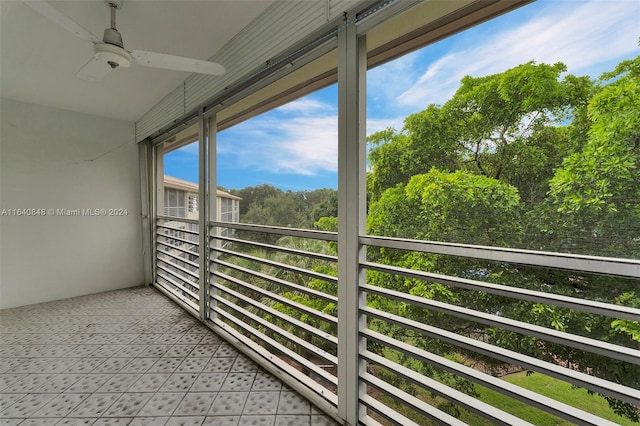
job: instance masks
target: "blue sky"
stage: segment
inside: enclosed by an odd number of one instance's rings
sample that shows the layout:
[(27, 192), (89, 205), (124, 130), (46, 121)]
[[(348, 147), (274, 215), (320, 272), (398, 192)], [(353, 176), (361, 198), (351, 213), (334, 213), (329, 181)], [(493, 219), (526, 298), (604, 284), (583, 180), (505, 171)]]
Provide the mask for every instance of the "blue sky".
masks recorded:
[[(510, 13), (371, 70), (367, 74), (367, 134), (390, 127), (401, 130), (404, 117), (421, 110), (431, 103), (442, 104), (454, 93), (461, 78), (466, 75), (479, 76), (497, 73), (530, 60), (547, 63), (564, 62), (572, 74), (598, 76), (604, 71), (611, 70), (619, 61), (640, 55), (638, 44), (640, 33), (640, 0), (540, 0)], [(235, 189), (267, 183), (285, 190), (308, 190), (337, 187), (337, 87), (333, 85), (233, 127), (218, 134), (218, 185), (231, 189)], [(165, 161), (165, 174), (197, 182), (197, 144), (167, 154)]]

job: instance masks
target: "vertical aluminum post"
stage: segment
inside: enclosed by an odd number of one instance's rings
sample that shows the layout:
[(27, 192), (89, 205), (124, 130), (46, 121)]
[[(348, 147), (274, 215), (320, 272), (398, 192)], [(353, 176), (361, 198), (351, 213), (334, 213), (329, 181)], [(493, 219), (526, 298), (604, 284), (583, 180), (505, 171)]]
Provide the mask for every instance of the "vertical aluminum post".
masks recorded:
[(152, 202), (153, 198), (153, 188), (151, 184), (153, 180), (152, 154), (153, 150), (147, 141), (138, 144), (139, 168), (141, 199), (141, 209), (140, 213), (142, 228), (142, 247), (144, 278), (144, 284), (148, 285), (152, 284), (154, 280), (153, 269), (154, 258), (152, 257), (153, 253), (155, 226), (155, 216)]
[(154, 283), (157, 281), (157, 242), (158, 238), (157, 233), (157, 216), (165, 214), (164, 205), (164, 159), (163, 144), (157, 144), (152, 149), (152, 155), (154, 158), (152, 170), (153, 188), (152, 193), (153, 219), (154, 217), (152, 240), (153, 277)]
[(359, 353), (364, 340), (359, 337), (359, 330), (366, 325), (358, 309), (366, 302), (358, 287), (365, 274), (358, 265), (365, 254), (359, 243), (359, 236), (366, 232), (366, 195), (365, 191), (366, 165), (366, 110), (365, 86), (366, 72), (366, 41), (364, 37), (358, 38), (355, 24), (348, 24), (338, 32), (338, 223), (338, 396), (338, 412), (348, 425), (357, 425), (359, 418), (362, 414), (359, 405), (359, 396), (366, 391), (365, 385), (360, 383), (359, 376), (364, 364), (359, 359)]
[[(217, 164), (216, 160), (217, 154), (217, 127), (216, 116), (214, 113), (208, 120), (208, 147), (209, 159), (208, 163), (209, 167), (208, 171), (209, 181), (208, 218), (208, 223), (218, 220), (217, 179)], [(208, 253), (211, 253), (211, 258), (207, 258), (209, 267), (207, 282), (209, 293), (207, 297), (209, 298), (209, 308), (208, 318), (213, 321), (216, 315), (214, 311), (215, 306), (215, 302), (212, 298), (216, 292), (215, 285), (216, 277), (210, 274), (215, 271), (216, 265), (210, 261), (217, 256), (217, 252), (212, 252), (208, 246)], [(212, 245), (218, 245), (220, 242), (213, 238), (218, 234), (219, 230), (208, 225), (208, 230), (211, 230), (208, 240)]]
[(199, 231), (199, 315), (201, 320), (206, 320), (208, 316), (208, 233), (207, 229), (208, 225), (208, 208), (207, 204), (208, 182), (208, 126), (201, 109), (199, 115), (199, 135), (198, 139), (199, 151), (198, 164), (199, 162), (199, 193), (198, 197), (199, 221), (198, 229)]
[(164, 202), (164, 159), (163, 144), (159, 144), (154, 147), (155, 161), (155, 167), (154, 171), (155, 181), (155, 208), (158, 215), (165, 215)]

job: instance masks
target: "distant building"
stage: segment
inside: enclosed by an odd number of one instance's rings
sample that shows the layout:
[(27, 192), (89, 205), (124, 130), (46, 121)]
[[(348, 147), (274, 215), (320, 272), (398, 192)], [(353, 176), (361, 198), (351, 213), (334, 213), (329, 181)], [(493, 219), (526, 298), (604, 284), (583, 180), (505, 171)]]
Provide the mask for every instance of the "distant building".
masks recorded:
[[(200, 205), (198, 184), (166, 175), (164, 177), (164, 209), (163, 214), (166, 216), (198, 220), (199, 215), (199, 205)], [(215, 221), (224, 222), (239, 222), (239, 205), (241, 198), (218, 189), (217, 192), (217, 211), (215, 215)]]
[[(163, 206), (162, 212), (165, 217), (176, 218), (176, 220), (165, 220), (158, 242), (163, 253), (173, 258), (172, 262), (180, 267), (183, 271), (177, 270), (173, 271), (174, 274), (182, 275), (184, 270), (197, 271), (199, 224), (198, 225), (200, 200), (198, 185), (192, 182), (165, 175), (164, 180)], [(217, 189), (217, 197), (215, 221), (220, 222), (239, 222), (239, 205), (241, 198)], [(234, 236), (234, 229), (217, 227), (216, 236), (229, 237)], [(215, 244), (219, 247), (228, 246), (228, 242), (218, 240)], [(190, 221), (185, 223), (184, 218)]]

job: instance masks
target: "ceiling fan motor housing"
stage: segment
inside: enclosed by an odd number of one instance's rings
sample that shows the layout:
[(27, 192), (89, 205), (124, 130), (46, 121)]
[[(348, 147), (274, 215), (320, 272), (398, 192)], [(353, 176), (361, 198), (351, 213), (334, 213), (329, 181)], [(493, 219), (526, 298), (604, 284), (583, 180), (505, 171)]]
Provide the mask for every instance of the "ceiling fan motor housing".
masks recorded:
[(121, 35), (117, 29), (113, 28), (108, 28), (104, 30), (103, 38), (103, 42), (117, 46), (123, 49), (123, 40)]
[(111, 66), (111, 68), (124, 67), (131, 67), (132, 56), (125, 50), (119, 46), (107, 43), (96, 43), (94, 46), (95, 57), (99, 60), (105, 62)]

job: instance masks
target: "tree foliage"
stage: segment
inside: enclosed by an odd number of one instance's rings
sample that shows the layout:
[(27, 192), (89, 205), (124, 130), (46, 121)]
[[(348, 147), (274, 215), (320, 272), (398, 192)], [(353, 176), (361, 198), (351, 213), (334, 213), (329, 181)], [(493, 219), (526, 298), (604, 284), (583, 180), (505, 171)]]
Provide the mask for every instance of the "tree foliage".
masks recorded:
[(584, 108), (593, 84), (588, 77), (560, 76), (567, 68), (562, 62), (551, 65), (528, 62), (501, 73), (482, 77), (465, 76), (454, 96), (442, 106), (430, 105), (424, 110), (406, 118), (401, 133), (388, 129), (370, 136), (369, 141), (372, 147), (369, 158), (372, 168), (368, 184), (371, 198), (375, 200), (387, 189), (399, 183), (406, 183), (412, 175), (427, 173), (433, 166), (443, 171), (465, 170), (504, 181), (518, 188), (524, 201), (536, 202), (545, 196), (548, 180), (571, 146), (567, 132), (552, 125), (567, 120), (573, 112)]
[[(463, 78), (459, 90), (443, 106), (433, 105), (407, 118), (400, 133), (390, 128), (369, 137), (371, 171), (368, 177), (369, 205), (368, 230), (371, 234), (418, 239), (635, 258), (640, 255), (640, 58), (623, 62), (595, 83), (588, 78), (565, 75), (565, 65), (526, 63), (492, 76)], [(370, 250), (369, 258), (378, 262), (425, 271), (637, 307), (637, 280), (620, 279), (594, 274), (582, 274), (454, 257), (386, 249)], [(428, 298), (636, 349), (640, 347), (640, 324), (636, 321), (608, 318), (579, 311), (452, 288), (434, 282), (370, 271), (367, 278), (369, 283)], [(369, 302), (378, 308), (472, 337), (482, 336), (496, 345), (552, 362), (566, 365), (634, 388), (640, 387), (640, 368), (629, 363), (606, 360), (597, 355), (509, 331), (497, 329), (374, 296)], [(461, 350), (377, 320), (375, 326), (393, 336), (447, 357)], [(638, 410), (629, 404), (606, 397), (614, 411), (638, 422)]]
[(603, 85), (595, 96), (588, 103), (587, 115), (590, 125), (585, 143), (582, 148), (565, 159), (551, 181), (550, 193), (559, 212), (565, 215), (574, 228), (582, 229), (592, 237), (591, 242), (607, 249), (606, 255), (640, 258), (640, 159), (640, 56), (638, 58), (620, 63), (613, 72), (604, 74), (602, 80), (613, 80)]
[(461, 170), (449, 173), (433, 168), (427, 173), (413, 176), (406, 185), (400, 184), (384, 192), (380, 199), (370, 206), (368, 225), (370, 234), (430, 240), (457, 242), (472, 242), (480, 244), (499, 243), (508, 241), (520, 234), (517, 220), (520, 198), (515, 188), (503, 182)]
[[(337, 192), (332, 189), (319, 189), (311, 191), (285, 191), (267, 184), (257, 186), (244, 188), (240, 190), (230, 190), (232, 194), (241, 197), (240, 208), (240, 221), (245, 223), (306, 229), (313, 229), (315, 223), (323, 217), (337, 217)], [(274, 243), (278, 237), (273, 235), (265, 234), (256, 236), (259, 241)], [(237, 235), (256, 237), (255, 233), (240, 230)]]

